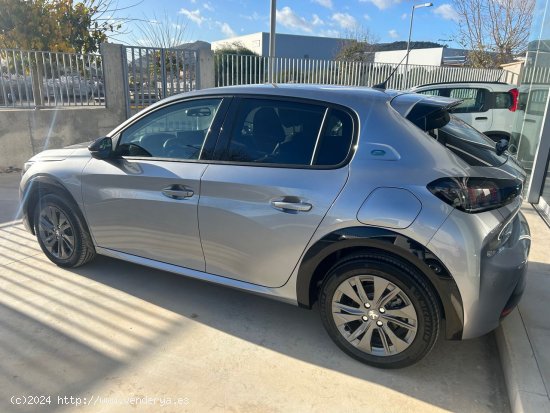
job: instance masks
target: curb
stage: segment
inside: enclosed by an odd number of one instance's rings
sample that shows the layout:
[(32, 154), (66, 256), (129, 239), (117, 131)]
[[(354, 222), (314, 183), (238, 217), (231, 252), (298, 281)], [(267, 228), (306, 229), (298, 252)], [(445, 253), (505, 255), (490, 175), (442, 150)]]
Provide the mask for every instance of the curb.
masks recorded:
[(550, 412), (550, 399), (547, 391), (521, 316), (520, 310), (516, 308), (507, 318), (503, 320), (500, 326), (495, 332), (502, 367), (504, 375), (512, 413), (535, 413)]

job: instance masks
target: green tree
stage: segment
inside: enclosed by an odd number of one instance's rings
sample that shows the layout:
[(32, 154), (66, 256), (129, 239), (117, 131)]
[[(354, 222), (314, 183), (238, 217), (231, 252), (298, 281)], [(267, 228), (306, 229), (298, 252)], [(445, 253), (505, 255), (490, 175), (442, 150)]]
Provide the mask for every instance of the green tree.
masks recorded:
[(372, 33), (369, 29), (362, 26), (358, 26), (344, 34), (345, 38), (342, 42), (336, 56), (336, 60), (363, 62), (373, 62), (376, 43), (378, 41), (378, 37)]
[(72, 0), (0, 0), (0, 48), (16, 48), (30, 50), (42, 50), (72, 52), (94, 52), (98, 50), (100, 43), (105, 42), (109, 33), (114, 33), (121, 28), (121, 23), (116, 23), (108, 16), (116, 11), (111, 5), (111, 0), (85, 0), (81, 2)]

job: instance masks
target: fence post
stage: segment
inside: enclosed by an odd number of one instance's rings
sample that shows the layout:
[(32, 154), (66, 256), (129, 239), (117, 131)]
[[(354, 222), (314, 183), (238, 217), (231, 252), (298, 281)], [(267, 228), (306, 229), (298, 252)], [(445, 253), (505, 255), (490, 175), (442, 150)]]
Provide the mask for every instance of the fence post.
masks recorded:
[(105, 101), (107, 109), (114, 111), (121, 120), (127, 119), (130, 115), (127, 110), (127, 103), (129, 98), (128, 93), (127, 67), (125, 67), (125, 47), (119, 44), (103, 43), (100, 46), (100, 52), (102, 57), (105, 97)]
[(38, 58), (38, 54), (34, 51), (34, 58), (30, 60), (29, 64), (31, 69), (31, 86), (33, 93), (34, 105), (37, 107), (42, 107), (44, 103), (43, 98), (43, 83), (44, 79), (43, 72), (43, 67)]
[(198, 89), (212, 88), (215, 87), (215, 72), (214, 55), (212, 51), (208, 49), (202, 49), (202, 48), (198, 50), (198, 81), (196, 87)]

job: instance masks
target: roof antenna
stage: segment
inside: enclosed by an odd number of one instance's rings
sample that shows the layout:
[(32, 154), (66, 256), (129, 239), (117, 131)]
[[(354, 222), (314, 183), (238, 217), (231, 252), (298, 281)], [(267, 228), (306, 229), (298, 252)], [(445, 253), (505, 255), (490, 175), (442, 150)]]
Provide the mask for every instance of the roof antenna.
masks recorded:
[(409, 50), (390, 74), (383, 82), (370, 86), (373, 88), (385, 90), (387, 87), (387, 82), (389, 81), (400, 66), (414, 48), (414, 46), (409, 49)]

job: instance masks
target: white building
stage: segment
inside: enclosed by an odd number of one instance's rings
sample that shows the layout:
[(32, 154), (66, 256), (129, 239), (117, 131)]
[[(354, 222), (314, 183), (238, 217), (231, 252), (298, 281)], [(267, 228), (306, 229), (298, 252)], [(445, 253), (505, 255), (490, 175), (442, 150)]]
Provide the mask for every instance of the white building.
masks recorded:
[[(324, 59), (330, 60), (334, 59), (341, 47), (347, 40), (347, 39), (312, 36), (308, 36), (276, 33), (276, 57), (299, 58)], [(261, 56), (269, 56), (269, 33), (263, 32), (250, 34), (212, 42), (211, 46), (213, 51), (236, 44), (241, 45), (251, 50)]]
[[(464, 65), (467, 58), (467, 51), (462, 49), (455, 49), (443, 47), (437, 47), (433, 48), (415, 49), (410, 50), (408, 63), (411, 65), (428, 65), (432, 66), (453, 65)], [(375, 53), (374, 61), (377, 63), (390, 63), (395, 64), (405, 60), (406, 50), (394, 50), (392, 51), (380, 51)]]

